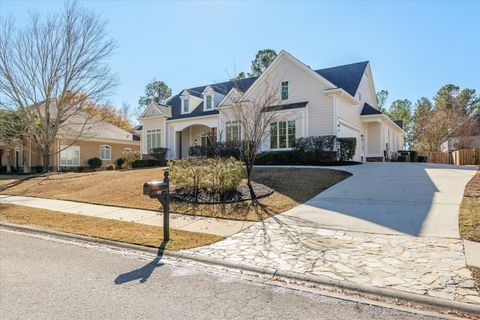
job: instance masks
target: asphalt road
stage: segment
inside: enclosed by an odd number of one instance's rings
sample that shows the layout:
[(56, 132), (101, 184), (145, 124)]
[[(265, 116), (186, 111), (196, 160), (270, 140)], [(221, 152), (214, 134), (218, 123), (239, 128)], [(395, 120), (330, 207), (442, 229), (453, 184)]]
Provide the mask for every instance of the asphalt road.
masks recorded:
[(429, 317), (407, 313), (391, 309), (363, 304), (262, 284), (215, 272), (211, 272), (195, 266), (177, 266), (119, 252), (78, 246), (60, 242), (36, 238), (0, 230), (0, 319), (194, 319), (368, 319), (434, 319)]

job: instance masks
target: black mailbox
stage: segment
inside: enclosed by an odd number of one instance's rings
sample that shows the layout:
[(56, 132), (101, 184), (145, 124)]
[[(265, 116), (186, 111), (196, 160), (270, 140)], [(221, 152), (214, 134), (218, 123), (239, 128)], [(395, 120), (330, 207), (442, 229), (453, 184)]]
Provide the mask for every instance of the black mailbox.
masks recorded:
[(151, 181), (153, 182), (148, 182), (144, 183), (143, 190), (143, 194), (146, 195), (150, 196), (152, 198), (156, 198), (159, 193), (163, 191), (167, 191), (169, 186), (167, 182), (155, 181)]
[(169, 184), (169, 175), (168, 170), (165, 170), (164, 175), (164, 181), (156, 181), (148, 182), (144, 183), (143, 188), (143, 194), (147, 195), (151, 198), (157, 198), (163, 207), (163, 227), (164, 241), (169, 241), (169, 203), (170, 199)]

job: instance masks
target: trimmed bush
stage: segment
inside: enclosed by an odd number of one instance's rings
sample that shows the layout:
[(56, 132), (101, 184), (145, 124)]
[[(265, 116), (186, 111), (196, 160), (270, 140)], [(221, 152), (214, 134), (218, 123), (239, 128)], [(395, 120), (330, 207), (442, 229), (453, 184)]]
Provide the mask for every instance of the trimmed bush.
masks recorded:
[(337, 138), (338, 146), (338, 156), (340, 161), (347, 161), (352, 160), (355, 153), (356, 147), (356, 138)]
[(242, 162), (232, 158), (227, 159), (219, 158), (214, 159), (210, 158), (191, 157), (187, 159), (172, 161), (169, 162), (169, 171), (171, 182), (178, 188), (186, 190), (196, 196), (200, 190), (204, 190), (210, 193), (223, 195), (235, 191), (239, 185), (243, 178), (245, 173)]
[(3, 174), (7, 172), (7, 166), (0, 166), (0, 174)]
[(106, 170), (109, 171), (115, 170), (115, 165), (110, 165), (106, 167)]
[(337, 162), (337, 153), (334, 151), (305, 152), (301, 152), (296, 150), (287, 150), (285, 151), (275, 151), (263, 152), (257, 155), (255, 164), (260, 165), (306, 165), (329, 164)]
[(102, 160), (100, 158), (96, 157), (92, 158), (89, 158), (87, 162), (90, 168), (94, 170), (101, 167), (102, 165)]
[(122, 167), (125, 162), (126, 161), (122, 158), (118, 158), (116, 161), (116, 163), (117, 167), (122, 168)]
[(139, 168), (152, 167), (165, 166), (165, 162), (154, 159), (136, 159), (138, 160), (134, 160), (131, 164), (131, 168)]
[(166, 154), (168, 150), (167, 148), (162, 148), (158, 147), (160, 148), (153, 148), (150, 153), (150, 156), (154, 159), (163, 162), (166, 166)]
[(34, 174), (38, 174), (43, 172), (43, 166), (32, 166), (30, 169), (31, 173)]
[(313, 136), (302, 138), (297, 139), (294, 144), (294, 150), (303, 153), (312, 153), (324, 151), (334, 151), (336, 136), (332, 135), (325, 136)]
[(241, 155), (241, 151), (239, 146), (233, 143), (221, 142), (216, 142), (211, 145), (207, 146), (191, 146), (189, 149), (189, 156), (201, 157), (216, 158), (228, 158), (232, 157), (239, 160)]

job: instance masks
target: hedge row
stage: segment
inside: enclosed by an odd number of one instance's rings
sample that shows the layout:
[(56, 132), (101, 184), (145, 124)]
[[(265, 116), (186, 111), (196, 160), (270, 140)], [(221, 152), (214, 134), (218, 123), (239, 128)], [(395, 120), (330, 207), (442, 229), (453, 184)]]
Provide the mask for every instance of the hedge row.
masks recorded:
[(259, 165), (307, 165), (326, 164), (335, 163), (337, 160), (337, 153), (333, 151), (304, 152), (296, 150), (289, 150), (285, 151), (277, 151), (263, 152), (258, 155), (255, 163)]

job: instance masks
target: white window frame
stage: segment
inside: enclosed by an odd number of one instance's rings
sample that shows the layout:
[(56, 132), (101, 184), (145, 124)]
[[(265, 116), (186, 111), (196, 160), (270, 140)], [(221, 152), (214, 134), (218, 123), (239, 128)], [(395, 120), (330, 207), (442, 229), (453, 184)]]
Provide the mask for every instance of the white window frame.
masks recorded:
[[(183, 98), (182, 99), (182, 114), (189, 113), (190, 111), (190, 101), (189, 97), (185, 97)], [(187, 106), (187, 110), (185, 112), (185, 106)]]
[[(213, 99), (213, 94), (208, 94), (205, 96), (205, 100), (204, 104), (205, 108), (203, 109), (208, 110), (212, 110), (214, 109), (213, 104), (214, 106)], [(210, 104), (208, 104), (208, 101), (210, 97)]]
[[(100, 145), (99, 152), (101, 161), (102, 160), (111, 160), (112, 156), (112, 149), (110, 145)], [(104, 152), (105, 152), (105, 154), (101, 154)]]
[(358, 95), (358, 99), (361, 103), (363, 96), (362, 98), (362, 94), (359, 90)]
[(150, 153), (152, 149), (161, 147), (161, 129), (150, 129), (148, 130), (147, 131), (147, 153)]
[[(61, 150), (59, 158), (60, 162), (60, 167), (80, 167), (81, 151), (80, 146), (68, 146), (62, 145), (60, 148)], [(76, 155), (78, 154), (78, 162), (77, 159)]]
[[(284, 121), (272, 122), (270, 125), (270, 150), (278, 151), (283, 150), (292, 150), (293, 148), (293, 142), (295, 141), (297, 132), (297, 127), (296, 120), (288, 120)], [(280, 123), (285, 123), (286, 147), (280, 147)], [(276, 136), (277, 140), (275, 149), (272, 147), (271, 138), (271, 130), (272, 125), (276, 125)], [(295, 137), (294, 135), (293, 141), (290, 141), (289, 136), (290, 136), (289, 131), (289, 126), (290, 122), (294, 124), (294, 131)]]
[[(281, 84), (281, 93), (280, 91), (281, 96), (281, 100), (288, 100), (289, 98), (289, 81), (282, 81)], [(284, 99), (284, 89), (287, 89), (285, 90), (286, 94), (286, 96)]]
[[(241, 140), (241, 130), (240, 125), (238, 121), (227, 121), (225, 127), (225, 134), (226, 132), (225, 141), (228, 142), (237, 142)], [(236, 128), (237, 128), (237, 135), (238, 140), (236, 141), (234, 139), (234, 134), (233, 129)], [(230, 138), (229, 140), (229, 136), (230, 134)]]

